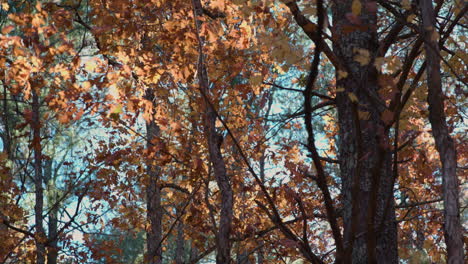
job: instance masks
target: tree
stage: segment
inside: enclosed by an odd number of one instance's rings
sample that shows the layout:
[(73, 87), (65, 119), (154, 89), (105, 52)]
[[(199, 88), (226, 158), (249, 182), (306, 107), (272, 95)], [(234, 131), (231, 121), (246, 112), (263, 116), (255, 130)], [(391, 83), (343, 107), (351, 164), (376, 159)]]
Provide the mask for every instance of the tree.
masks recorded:
[(440, 56), (437, 38), (434, 38), (436, 23), (433, 7), (431, 1), (420, 1), (420, 8), (422, 23), (424, 31), (423, 34), (427, 66), (426, 68), (428, 92), (429, 116), (433, 134), (442, 165), (442, 182), (444, 205), (444, 218), (445, 216), (444, 231), (445, 239), (447, 247), (448, 263), (461, 263), (464, 259), (463, 233), (460, 221), (459, 190), (459, 185), (456, 172), (457, 168), (457, 161), (455, 145), (450, 135), (444, 110), (444, 96), (442, 90), (442, 85), (440, 69)]

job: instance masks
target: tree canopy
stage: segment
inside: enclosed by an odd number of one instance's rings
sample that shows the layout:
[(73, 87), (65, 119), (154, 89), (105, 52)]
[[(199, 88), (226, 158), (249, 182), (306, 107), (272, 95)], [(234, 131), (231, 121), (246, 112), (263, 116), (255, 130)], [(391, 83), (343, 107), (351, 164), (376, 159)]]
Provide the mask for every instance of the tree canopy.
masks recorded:
[(464, 263), (466, 251), (467, 192), (467, 51), (467, 3), (460, 0), (404, 0), (398, 1), (360, 0), (1, 0), (0, 10), (0, 263), (177, 263)]

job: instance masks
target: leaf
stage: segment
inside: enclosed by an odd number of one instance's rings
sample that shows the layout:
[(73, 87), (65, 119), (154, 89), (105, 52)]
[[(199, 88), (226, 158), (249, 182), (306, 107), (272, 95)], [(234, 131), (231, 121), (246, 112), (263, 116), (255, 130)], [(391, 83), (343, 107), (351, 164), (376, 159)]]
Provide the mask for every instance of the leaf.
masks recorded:
[(361, 14), (362, 9), (362, 5), (360, 1), (361, 0), (353, 0), (351, 8), (352, 9), (352, 13), (356, 16), (360, 16)]
[(67, 113), (59, 113), (57, 117), (58, 121), (62, 124), (67, 124), (70, 120), (70, 119)]
[(348, 74), (346, 71), (338, 70), (338, 80), (340, 80), (345, 78), (349, 75)]
[(385, 63), (385, 58), (383, 57), (378, 57), (374, 59), (374, 66), (377, 68), (375, 69), (381, 70), (382, 67)]
[(357, 97), (354, 93), (350, 92), (349, 91), (348, 96), (352, 102), (356, 103), (358, 102), (358, 98)]
[(8, 25), (10, 26), (3, 27), (1, 33), (2, 31), (2, 34), (6, 35), (10, 33), (14, 28), (14, 26), (12, 25)]
[(411, 9), (411, 5), (410, 0), (402, 0), (401, 3), (402, 7), (406, 10), (410, 10)]
[(81, 85), (84, 91), (89, 91), (92, 86), (91, 82), (87, 81), (86, 81), (81, 84), (83, 85)]
[(251, 84), (256, 86), (257, 85), (261, 84), (261, 83), (263, 79), (261, 75), (259, 74), (253, 74), (250, 78), (250, 80), (249, 78)]
[(120, 118), (120, 114), (123, 112), (122, 109), (122, 105), (118, 104), (117, 105), (113, 105), (110, 110), (110, 114), (109, 115), (112, 119), (117, 120)]
[(344, 92), (345, 90), (345, 88), (340, 86), (338, 86), (336, 90), (337, 94), (339, 92)]
[(1, 4), (1, 9), (5, 10), (3, 11), (8, 11), (9, 9), (9, 4), (6, 2), (5, 2)]
[(408, 16), (406, 20), (408, 23), (411, 23), (417, 16), (414, 14), (412, 14)]
[(370, 62), (370, 54), (368, 50), (359, 48), (355, 48), (354, 51), (356, 53), (358, 53), (354, 56), (354, 60), (358, 62), (362, 66), (368, 65)]

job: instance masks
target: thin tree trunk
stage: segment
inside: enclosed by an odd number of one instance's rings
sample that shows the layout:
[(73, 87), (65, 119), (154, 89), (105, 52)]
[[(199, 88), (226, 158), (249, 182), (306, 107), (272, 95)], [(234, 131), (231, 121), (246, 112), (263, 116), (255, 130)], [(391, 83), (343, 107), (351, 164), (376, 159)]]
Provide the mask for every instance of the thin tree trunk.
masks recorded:
[[(257, 264), (264, 264), (264, 254), (263, 247), (260, 247), (257, 252)], [(262, 241), (261, 243), (263, 243)]]
[[(377, 53), (378, 43), (376, 28), (377, 20), (376, 10), (366, 7), (371, 1), (360, 1), (362, 8), (359, 16), (360, 26), (355, 25), (351, 18), (353, 0), (334, 0), (332, 6), (334, 26), (333, 33), (333, 47), (335, 54), (344, 62), (348, 76), (344, 78), (339, 78), (337, 73), (337, 87), (344, 88), (344, 92), (338, 92), (336, 98), (340, 131), (339, 136), (339, 143), (340, 171), (342, 180), (344, 233), (344, 263), (398, 263), (397, 240), (397, 230), (393, 195), (392, 164), (391, 150), (388, 146), (389, 138), (387, 130), (381, 116), (384, 109), (375, 97), (378, 87), (378, 70), (373, 66), (371, 55)], [(355, 58), (359, 51), (368, 53), (370, 61), (366, 64), (357, 62)], [(358, 111), (370, 113), (368, 120), (359, 118)], [(353, 32), (348, 30), (354, 27)], [(387, 207), (387, 213), (384, 212)]]
[(34, 169), (35, 175), (34, 179), (35, 191), (35, 203), (34, 207), (35, 217), (35, 227), (36, 235), (35, 239), (36, 243), (36, 264), (45, 264), (46, 248), (45, 243), (47, 239), (45, 233), (43, 223), (43, 191), (42, 157), (41, 138), (40, 131), (41, 127), (40, 118), (40, 106), (39, 97), (36, 91), (32, 90), (32, 121), (33, 139), (32, 144), (34, 152)]
[[(151, 159), (148, 159), (147, 172), (149, 179), (147, 189), (147, 216), (150, 225), (147, 231), (147, 262), (150, 264), (158, 264), (162, 263), (162, 247), (161, 243), (162, 237), (162, 219), (163, 213), (161, 203), (161, 195), (159, 185), (160, 170), (157, 166), (153, 164)], [(147, 137), (147, 148), (151, 150), (154, 146), (152, 140), (160, 136), (160, 129), (151, 115), (151, 119), (146, 123)], [(146, 99), (150, 101), (154, 107), (155, 103), (154, 100), (155, 98), (152, 89), (147, 89)]]
[(196, 21), (198, 44), (199, 57), (197, 66), (198, 80), (203, 99), (203, 107), (204, 111), (203, 118), (204, 133), (207, 138), (207, 142), (209, 155), (209, 159), (212, 165), (215, 178), (220, 190), (221, 198), (221, 207), (220, 218), (216, 240), (217, 253), (216, 260), (216, 264), (226, 264), (231, 263), (230, 252), (231, 249), (230, 236), (232, 226), (233, 210), (233, 193), (230, 181), (228, 177), (224, 160), (221, 151), (221, 146), (223, 139), (222, 135), (218, 134), (215, 124), (216, 120), (216, 113), (209, 101), (210, 92), (209, 87), (209, 81), (206, 68), (204, 64), (203, 43), (203, 39), (199, 34), (202, 21), (197, 19), (203, 15), (203, 10), (200, 0), (193, 0), (194, 17)]
[(427, 76), (428, 96), (427, 100), (429, 105), (429, 120), (431, 124), (433, 134), (442, 165), (442, 180), (444, 207), (444, 234), (447, 247), (447, 255), (448, 263), (463, 263), (464, 259), (463, 230), (460, 221), (459, 198), (459, 184), (456, 172), (457, 162), (456, 151), (454, 142), (450, 135), (444, 110), (444, 96), (441, 85), (440, 62), (438, 43), (438, 39), (435, 26), (436, 22), (433, 8), (431, 0), (420, 0), (420, 7), (425, 45), (425, 50), (427, 66), (426, 71)]
[(58, 223), (58, 204), (56, 204), (51, 210), (48, 217), (49, 222), (48, 223), (48, 235), (49, 239), (52, 239), (49, 244), (47, 252), (47, 264), (57, 264), (58, 252), (59, 248), (58, 247), (57, 239)]
[(44, 160), (44, 178), (47, 185), (48, 193), (47, 197), (48, 204), (52, 206), (49, 213), (48, 218), (48, 234), (49, 244), (47, 250), (47, 264), (57, 264), (58, 254), (59, 249), (58, 246), (58, 215), (59, 203), (57, 200), (55, 181), (52, 170), (52, 159)]
[(176, 243), (175, 258), (175, 263), (178, 264), (183, 264), (185, 263), (184, 258), (185, 254), (184, 253), (184, 242), (185, 244), (184, 236), (184, 226), (181, 220), (177, 224), (177, 232)]

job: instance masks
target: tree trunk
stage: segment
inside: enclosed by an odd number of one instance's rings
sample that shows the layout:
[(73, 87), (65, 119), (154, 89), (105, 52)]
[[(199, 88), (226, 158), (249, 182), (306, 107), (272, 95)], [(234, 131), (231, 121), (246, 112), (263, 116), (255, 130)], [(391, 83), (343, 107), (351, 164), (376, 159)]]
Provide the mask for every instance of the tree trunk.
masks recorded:
[(55, 204), (51, 210), (48, 217), (49, 222), (48, 223), (48, 236), (50, 241), (49, 244), (47, 252), (47, 264), (57, 264), (58, 252), (59, 250), (57, 240), (58, 240), (57, 236), (58, 226), (58, 204)]
[[(148, 159), (147, 170), (149, 178), (147, 189), (147, 216), (150, 225), (147, 231), (147, 262), (150, 264), (158, 264), (162, 263), (162, 247), (161, 243), (162, 237), (162, 219), (163, 213), (161, 203), (161, 195), (158, 181), (160, 176), (160, 170), (157, 166), (153, 164), (151, 159)], [(146, 122), (147, 138), (147, 147), (150, 151), (154, 146), (152, 140), (160, 136), (160, 129), (151, 115), (151, 120)], [(154, 108), (155, 102), (155, 98), (152, 89), (147, 89), (146, 99), (150, 101)]]
[[(355, 25), (352, 18), (352, 0), (335, 0), (332, 6), (334, 26), (333, 31), (333, 48), (336, 55), (341, 58), (345, 66), (348, 76), (340, 79), (337, 73), (337, 88), (344, 88), (344, 91), (338, 91), (336, 98), (340, 131), (339, 136), (339, 147), (340, 169), (342, 181), (344, 232), (345, 263), (398, 263), (397, 240), (397, 226), (395, 220), (395, 212), (393, 194), (392, 163), (388, 132), (381, 117), (385, 107), (376, 96), (378, 88), (378, 73), (372, 61), (360, 63), (354, 60), (359, 50), (366, 52), (371, 55), (377, 53), (378, 43), (376, 27), (377, 21), (376, 11), (365, 6), (371, 1), (361, 1), (360, 25)], [(367, 119), (359, 118), (358, 111), (370, 113)]]
[(175, 264), (183, 264), (185, 263), (184, 258), (185, 254), (184, 253), (184, 242), (185, 244), (184, 235), (184, 226), (182, 222), (183, 221), (178, 220), (180, 221), (177, 224), (177, 234), (176, 241), (175, 260)]
[(55, 182), (55, 178), (53, 177), (52, 166), (53, 162), (52, 159), (44, 160), (44, 177), (47, 187), (47, 197), (48, 205), (51, 206), (50, 211), (48, 217), (48, 239), (49, 241), (47, 251), (47, 264), (57, 264), (58, 252), (59, 251), (58, 244), (58, 217), (59, 201), (57, 201), (58, 198), (56, 193), (57, 189)]
[(215, 112), (211, 108), (206, 101), (205, 104), (204, 127), (204, 132), (207, 137), (209, 155), (209, 159), (213, 167), (213, 172), (218, 186), (219, 186), (221, 197), (221, 208), (219, 225), (216, 239), (217, 249), (216, 264), (225, 264), (230, 263), (230, 248), (231, 250), (230, 236), (233, 213), (233, 194), (230, 182), (227, 173), (224, 160), (222, 156), (220, 147), (223, 139), (221, 135), (217, 133), (215, 125), (216, 117)]
[(221, 208), (219, 224), (216, 236), (216, 245), (217, 249), (216, 264), (226, 264), (231, 263), (230, 252), (231, 249), (230, 236), (232, 226), (233, 210), (233, 193), (230, 181), (228, 177), (224, 160), (221, 151), (221, 146), (223, 139), (222, 135), (218, 134), (215, 124), (217, 116), (214, 107), (210, 102), (210, 97), (209, 80), (204, 63), (203, 44), (203, 39), (200, 35), (200, 30), (202, 22), (198, 17), (203, 16), (203, 9), (200, 0), (193, 0), (193, 11), (196, 18), (197, 35), (199, 47), (198, 46), (199, 55), (197, 69), (198, 80), (203, 100), (203, 125), (204, 133), (207, 139), (207, 143), (209, 156), (209, 160), (212, 165), (214, 175), (220, 190), (221, 200)]
[(259, 248), (259, 250), (257, 252), (257, 264), (264, 264), (264, 253), (263, 248)]
[(36, 264), (45, 264), (46, 248), (45, 243), (47, 240), (44, 229), (43, 222), (43, 203), (44, 197), (42, 165), (42, 157), (41, 138), (40, 131), (41, 127), (40, 118), (40, 107), (39, 96), (33, 88), (32, 93), (32, 122), (33, 138), (32, 145), (34, 152), (34, 170), (35, 174), (34, 178), (35, 192), (35, 203), (34, 207), (35, 217), (35, 227), (36, 235), (35, 233), (36, 249)]
[(426, 71), (427, 76), (428, 96), (427, 100), (429, 105), (429, 120), (431, 124), (433, 134), (442, 165), (442, 179), (445, 224), (444, 225), (444, 234), (447, 247), (447, 257), (448, 263), (463, 263), (464, 259), (463, 231), (460, 220), (459, 199), (459, 184), (456, 172), (457, 162), (456, 151), (454, 142), (450, 135), (444, 110), (444, 96), (441, 85), (440, 62), (438, 40), (435, 27), (436, 23), (432, 2), (428, 0), (420, 0), (420, 5), (425, 45), (425, 50), (427, 66)]

